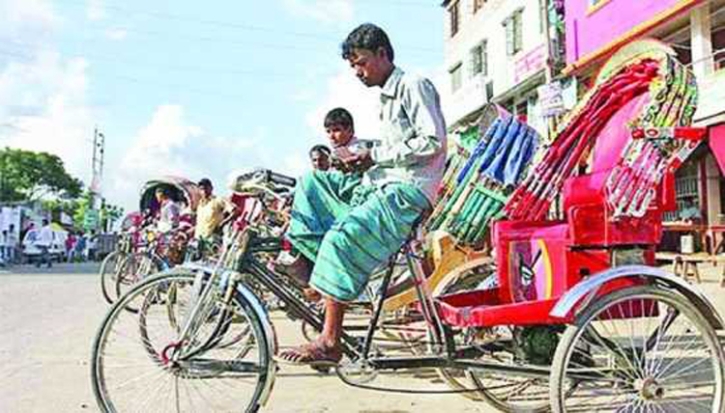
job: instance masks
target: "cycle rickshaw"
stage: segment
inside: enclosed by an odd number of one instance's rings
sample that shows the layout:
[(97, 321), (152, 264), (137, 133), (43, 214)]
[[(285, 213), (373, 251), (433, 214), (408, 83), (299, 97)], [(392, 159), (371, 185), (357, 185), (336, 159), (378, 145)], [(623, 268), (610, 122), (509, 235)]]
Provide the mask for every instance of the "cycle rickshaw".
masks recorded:
[[(447, 392), (476, 394), (502, 411), (608, 411), (723, 412), (725, 357), (716, 333), (724, 323), (704, 296), (684, 281), (654, 267), (654, 253), (661, 231), (661, 214), (672, 208), (672, 172), (701, 141), (705, 131), (689, 127), (697, 96), (693, 77), (664, 45), (649, 41), (632, 44), (615, 55), (599, 74), (596, 87), (582, 101), (534, 169), (506, 203), (506, 218), (495, 221), (492, 237), (495, 250), (497, 286), (436, 296), (429, 291), (421, 260), (422, 241), (414, 237), (400, 250), (416, 280), (417, 306), (428, 334), (425, 352), (411, 355), (389, 353), (374, 343), (393, 269), (385, 276), (365, 335), (343, 334), (342, 343), (346, 358), (335, 371), (349, 385), (378, 390), (406, 391), (375, 386), (376, 373), (387, 370), (437, 368), (466, 384)], [(230, 410), (256, 412), (270, 395), (276, 370), (277, 337), (263, 304), (248, 287), (245, 280), (252, 279), (284, 301), (290, 313), (321, 330), (322, 316), (266, 268), (269, 257), (284, 248), (281, 239), (270, 232), (270, 218), (263, 207), (272, 190), (245, 193), (244, 202), (260, 202), (261, 208), (237, 221), (234, 238), (215, 268), (189, 266), (154, 277), (133, 288), (110, 310), (96, 338), (91, 369), (97, 402), (103, 411)], [(122, 310), (132, 304), (142, 308), (137, 317)]]
[[(182, 263), (188, 241), (187, 233), (193, 226), (193, 215), (201, 197), (201, 192), (196, 184), (185, 178), (168, 176), (147, 181), (140, 190), (139, 211), (127, 215), (123, 222), (121, 238), (118, 248), (107, 256), (101, 264), (100, 271), (102, 292), (107, 302), (111, 304), (123, 293), (126, 288), (147, 275), (161, 270), (171, 264)], [(168, 241), (163, 243), (150, 228), (159, 209), (155, 195), (156, 189), (165, 189), (171, 200), (180, 205), (182, 211), (181, 224), (187, 229), (178, 232), (178, 237), (170, 237)], [(168, 254), (171, 259), (165, 259)]]

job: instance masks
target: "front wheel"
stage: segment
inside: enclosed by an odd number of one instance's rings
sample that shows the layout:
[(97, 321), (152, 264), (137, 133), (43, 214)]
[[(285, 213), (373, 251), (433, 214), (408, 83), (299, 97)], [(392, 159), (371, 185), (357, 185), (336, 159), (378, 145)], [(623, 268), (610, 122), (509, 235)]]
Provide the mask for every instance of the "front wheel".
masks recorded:
[[(213, 293), (204, 308), (210, 307), (213, 311), (202, 311), (197, 334), (180, 341), (180, 320), (184, 320), (199, 295), (198, 285), (192, 274), (165, 274), (144, 281), (122, 296), (110, 310), (99, 330), (94, 341), (91, 364), (92, 385), (100, 410), (106, 412), (160, 412), (165, 411), (256, 412), (273, 380), (274, 364), (271, 360), (270, 343), (257, 308), (238, 293), (227, 303)], [(128, 307), (144, 309), (139, 315), (123, 310)]]
[(652, 285), (623, 289), (598, 298), (585, 309), (565, 331), (555, 353), (551, 374), (550, 399), (555, 412), (599, 411), (606, 412), (723, 412), (723, 369), (725, 358), (714, 329), (692, 303), (676, 291)]

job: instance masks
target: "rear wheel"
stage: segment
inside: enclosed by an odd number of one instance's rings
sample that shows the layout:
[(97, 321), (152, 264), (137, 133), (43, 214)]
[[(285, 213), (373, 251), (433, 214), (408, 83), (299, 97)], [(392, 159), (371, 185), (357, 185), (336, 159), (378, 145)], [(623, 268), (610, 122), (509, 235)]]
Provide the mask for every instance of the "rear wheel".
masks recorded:
[[(490, 371), (483, 369), (468, 369), (467, 376), (478, 391), (474, 394), (489, 404), (504, 412), (546, 412), (550, 410), (548, 393), (549, 381), (545, 378), (518, 375), (514, 372), (506, 373)], [(465, 341), (467, 345), (485, 347), (491, 343), (495, 351), (482, 351), (484, 361), (495, 362), (503, 365), (520, 366), (531, 365), (532, 361), (521, 355), (520, 349), (522, 345), (521, 328), (506, 326), (498, 326), (490, 328), (472, 328), (467, 330)], [(553, 354), (553, 346), (544, 346), (552, 348), (549, 354)], [(557, 333), (551, 333), (555, 338)]]
[[(185, 319), (197, 297), (199, 290), (192, 274), (167, 274), (147, 280), (133, 288), (112, 307), (97, 334), (93, 348), (91, 371), (94, 391), (100, 410), (108, 412), (143, 411), (154, 412), (169, 411), (256, 412), (266, 387), (273, 376), (270, 348), (258, 314), (248, 302), (238, 295), (227, 304), (212, 296), (206, 306), (210, 311), (202, 310), (198, 332), (183, 342), (179, 342), (180, 321)], [(124, 310), (129, 307), (142, 309), (138, 315)]]
[[(457, 268), (450, 273), (446, 274), (436, 288), (433, 294), (435, 296), (451, 294), (477, 289), (483, 282), (494, 274), (492, 266), (484, 264), (471, 263), (473, 264), (467, 264), (465, 268)], [(444, 380), (448, 386), (457, 391), (461, 391), (460, 394), (467, 398), (475, 400), (480, 400), (481, 398), (477, 391), (475, 386), (471, 386), (470, 380), (466, 376), (465, 370), (440, 368), (436, 370), (443, 381)], [(455, 339), (462, 345), (464, 337), (464, 333), (462, 332), (456, 335)], [(488, 263), (491, 260), (487, 258), (480, 261)]]
[(111, 305), (116, 299), (116, 284), (121, 266), (128, 254), (118, 251), (114, 251), (103, 259), (100, 269), (100, 273), (102, 293), (106, 301)]
[(675, 290), (650, 285), (624, 289), (598, 298), (585, 309), (565, 332), (557, 349), (552, 367), (550, 394), (552, 406), (558, 412), (590, 411), (619, 412), (723, 412), (723, 372), (725, 357), (714, 330), (705, 318), (689, 300)]
[(117, 298), (123, 296), (128, 290), (141, 281), (147, 278), (151, 275), (160, 272), (162, 268), (162, 264), (160, 260), (145, 253), (135, 253), (127, 256), (120, 265), (119, 270), (117, 274), (115, 288)]

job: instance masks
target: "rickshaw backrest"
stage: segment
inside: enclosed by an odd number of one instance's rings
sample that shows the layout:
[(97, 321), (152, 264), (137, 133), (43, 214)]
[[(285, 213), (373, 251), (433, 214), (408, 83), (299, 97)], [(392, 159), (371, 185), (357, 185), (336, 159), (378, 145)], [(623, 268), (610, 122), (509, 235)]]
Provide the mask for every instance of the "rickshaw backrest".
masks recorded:
[(653, 264), (655, 247), (660, 240), (662, 212), (671, 206), (663, 190), (663, 182), (696, 146), (696, 141), (677, 141), (675, 127), (690, 125), (697, 95), (693, 76), (685, 67), (676, 62), (670, 49), (655, 43), (650, 49), (633, 46), (624, 49), (605, 66), (597, 84), (574, 110), (540, 163), (515, 191), (506, 207), (510, 220), (496, 222), (494, 229), (494, 239), (499, 280), (499, 299), (501, 303), (554, 301), (584, 278), (614, 266), (626, 264)]

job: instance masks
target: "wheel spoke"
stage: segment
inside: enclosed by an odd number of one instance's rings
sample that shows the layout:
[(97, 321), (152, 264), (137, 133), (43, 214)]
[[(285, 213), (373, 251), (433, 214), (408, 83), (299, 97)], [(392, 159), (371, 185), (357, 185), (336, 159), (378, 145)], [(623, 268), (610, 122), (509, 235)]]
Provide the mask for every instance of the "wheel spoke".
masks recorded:
[[(116, 411), (150, 411), (167, 412), (244, 410), (245, 403), (254, 404), (267, 377), (266, 350), (260, 347), (260, 329), (239, 303), (205, 305), (205, 310), (198, 314), (197, 333), (185, 344), (178, 344), (179, 327), (177, 322), (189, 311), (194, 300), (193, 275), (174, 274), (147, 280), (135, 288), (111, 309), (111, 315), (99, 332), (93, 363), (94, 387), (104, 403)], [(193, 347), (188, 356), (177, 360), (175, 354), (187, 346)], [(137, 309), (137, 314), (123, 310), (130, 307)], [(218, 300), (219, 295), (211, 294), (211, 300)]]

